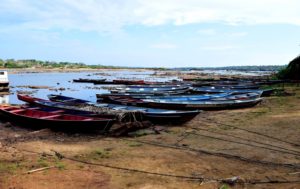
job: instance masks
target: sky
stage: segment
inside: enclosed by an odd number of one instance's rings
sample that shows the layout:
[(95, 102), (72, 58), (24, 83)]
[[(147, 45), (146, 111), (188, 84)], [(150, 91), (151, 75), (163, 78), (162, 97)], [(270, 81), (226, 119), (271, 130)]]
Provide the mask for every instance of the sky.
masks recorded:
[(295, 0), (169, 0), (43, 0), (0, 0), (0, 59), (33, 59), (55, 61), (81, 62), (88, 64), (97, 64), (119, 66), (148, 67), (208, 67), (254, 65), (285, 65), (300, 53), (300, 1)]

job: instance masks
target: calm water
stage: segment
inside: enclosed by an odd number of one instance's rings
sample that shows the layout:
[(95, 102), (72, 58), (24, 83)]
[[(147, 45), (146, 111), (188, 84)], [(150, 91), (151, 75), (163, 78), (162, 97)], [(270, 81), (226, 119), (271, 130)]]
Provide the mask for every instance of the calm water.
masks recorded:
[[(11, 94), (0, 97), (0, 103), (22, 104), (23, 102), (18, 100), (16, 94), (19, 92), (32, 92), (33, 96), (47, 99), (47, 94), (59, 94), (83, 99), (92, 101), (96, 101), (96, 93), (106, 93), (110, 91), (100, 88), (104, 85), (95, 85), (88, 83), (73, 83), (72, 80), (79, 78), (100, 79), (104, 78), (108, 80), (119, 79), (134, 79), (136, 80), (141, 79), (149, 81), (170, 81), (168, 80), (179, 79), (175, 76), (169, 76), (165, 77), (153, 76), (154, 71), (127, 71), (122, 70), (120, 71), (90, 72), (82, 72), (60, 73), (39, 73), (9, 74), (9, 78), (11, 90), (10, 91)], [(32, 89), (23, 86), (46, 86), (51, 88), (49, 89)], [(232, 74), (253, 75), (255, 73), (248, 72), (236, 73), (238, 72), (233, 71)], [(211, 71), (215, 74), (224, 74), (224, 72), (216, 71)], [(57, 90), (60, 88), (65, 88), (65, 90)], [(207, 69), (206, 73), (210, 71)], [(229, 74), (228, 72), (225, 74)], [(93, 87), (97, 87), (96, 89)]]
[[(16, 96), (17, 92), (33, 92), (32, 95), (36, 97), (43, 98), (47, 98), (47, 94), (60, 94), (75, 97), (92, 101), (96, 101), (95, 93), (106, 93), (110, 91), (104, 89), (100, 89), (101, 85), (95, 85), (88, 83), (73, 83), (72, 80), (79, 78), (99, 79), (104, 78), (108, 80), (119, 79), (142, 79), (150, 81), (165, 81), (174, 79), (178, 79), (175, 77), (170, 77), (166, 78), (160, 77), (154, 77), (150, 75), (154, 73), (153, 71), (146, 71), (142, 72), (138, 71), (106, 71), (104, 72), (87, 72), (65, 73), (35, 73), (13, 74), (9, 74), (9, 78), (11, 89), (11, 94), (3, 97), (0, 101), (9, 103), (14, 104), (20, 104), (24, 102), (18, 100)], [(29, 86), (27, 85), (38, 86), (47, 86), (52, 89), (32, 89), (22, 86)], [(64, 88), (67, 90), (56, 90), (60, 88)], [(93, 89), (93, 87), (97, 87), (97, 89)]]

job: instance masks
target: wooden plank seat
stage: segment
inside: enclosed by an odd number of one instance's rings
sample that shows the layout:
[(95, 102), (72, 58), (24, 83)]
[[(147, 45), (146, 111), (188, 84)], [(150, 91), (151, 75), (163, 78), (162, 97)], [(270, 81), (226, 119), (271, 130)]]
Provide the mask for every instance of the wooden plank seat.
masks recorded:
[(16, 107), (7, 106), (5, 107), (1, 107), (2, 110), (7, 110), (14, 109)]
[(61, 116), (62, 115), (48, 115), (50, 116), (45, 116), (39, 117), (42, 119), (46, 119), (57, 118)]
[(25, 109), (32, 110), (40, 110), (40, 108), (38, 107), (34, 107), (32, 108), (27, 108)]
[(17, 110), (12, 110), (9, 112), (14, 113), (18, 113), (26, 111), (23, 109), (15, 109)]

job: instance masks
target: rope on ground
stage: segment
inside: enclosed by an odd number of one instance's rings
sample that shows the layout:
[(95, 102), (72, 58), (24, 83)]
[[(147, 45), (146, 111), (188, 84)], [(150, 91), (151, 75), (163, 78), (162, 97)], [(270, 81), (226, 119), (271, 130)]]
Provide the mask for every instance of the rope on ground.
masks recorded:
[(182, 138), (178, 139), (174, 145), (176, 145), (176, 146), (181, 142), (192, 133), (186, 132), (184, 132), (181, 137)]
[(22, 149), (23, 150), (19, 149), (18, 150), (30, 153), (42, 155), (45, 155), (53, 157), (58, 156), (59, 159), (64, 159), (84, 164), (103, 167), (113, 169), (131, 172), (145, 174), (159, 176), (174, 178), (190, 180), (195, 180), (203, 182), (201, 183), (208, 182), (216, 182), (233, 185), (236, 184), (271, 184), (296, 183), (300, 183), (300, 180), (290, 180), (292, 181), (284, 180), (271, 180), (265, 181), (261, 180), (261, 181), (253, 179), (249, 179), (245, 180), (241, 179), (238, 177), (227, 178), (223, 179), (219, 179), (203, 177), (199, 177), (182, 175), (178, 175), (166, 173), (153, 172), (136, 169), (129, 168), (116, 166), (100, 163), (96, 163), (80, 160), (74, 158), (68, 157), (56, 151), (52, 150), (55, 154), (55, 155), (43, 152), (38, 152)]
[[(38, 152), (22, 149), (18, 149), (18, 150), (30, 153), (42, 155), (46, 156), (45, 155), (53, 157), (55, 156), (59, 158), (60, 159), (66, 159), (72, 161), (86, 164), (91, 165), (99, 166), (108, 168), (121, 170), (126, 171), (141, 173), (153, 175), (170, 177), (186, 179), (195, 180), (204, 181), (205, 178), (201, 177), (187, 176), (183, 175), (179, 175), (164, 173), (151, 172), (137, 169), (134, 169), (116, 166), (106, 164), (89, 162), (81, 160), (76, 159), (74, 158), (68, 157), (56, 151), (52, 150), (50, 150), (54, 152), (54, 155), (52, 154), (47, 153), (43, 152)], [(208, 178), (205, 179), (208, 180)], [(212, 179), (215, 180), (217, 179)]]
[(255, 147), (265, 149), (272, 151), (277, 152), (288, 154), (294, 155), (298, 157), (300, 157), (300, 154), (299, 153), (295, 153), (286, 151), (280, 150), (275, 149), (262, 146), (260, 146), (252, 144), (241, 142), (231, 140), (215, 137), (202, 134), (190, 132), (189, 133), (193, 135), (200, 136), (213, 139), (222, 141), (234, 143), (248, 146), (253, 147)]
[(226, 133), (219, 132), (213, 131), (207, 129), (192, 127), (191, 128), (195, 130), (199, 130), (208, 132), (217, 134), (227, 136), (234, 138), (236, 138), (242, 140), (247, 141), (258, 144), (266, 146), (268, 146), (280, 149), (287, 151), (298, 153), (300, 154), (300, 151), (293, 150), (291, 149), (283, 148), (283, 147), (270, 144), (257, 141), (253, 140), (240, 137)]
[(196, 149), (188, 147), (184, 147), (176, 146), (168, 144), (164, 144), (150, 141), (134, 140), (130, 139), (121, 139), (133, 142), (137, 142), (150, 145), (166, 148), (176, 149), (180, 150), (184, 150), (189, 151), (201, 153), (214, 156), (221, 157), (238, 160), (243, 161), (248, 163), (259, 164), (268, 166), (279, 167), (283, 167), (295, 169), (299, 169), (300, 167), (300, 165), (296, 164), (291, 164), (277, 163), (259, 160), (256, 160), (240, 156), (236, 155), (229, 154), (217, 152), (214, 152), (200, 149)]
[(230, 127), (241, 130), (258, 135), (268, 138), (282, 142), (295, 146), (299, 147), (300, 145), (300, 144), (298, 144), (291, 142), (287, 141), (271, 136), (265, 134), (250, 130), (242, 128), (232, 125), (221, 123), (220, 123), (208, 118), (206, 118), (208, 121), (201, 120), (204, 122), (210, 123), (214, 123), (216, 124)]

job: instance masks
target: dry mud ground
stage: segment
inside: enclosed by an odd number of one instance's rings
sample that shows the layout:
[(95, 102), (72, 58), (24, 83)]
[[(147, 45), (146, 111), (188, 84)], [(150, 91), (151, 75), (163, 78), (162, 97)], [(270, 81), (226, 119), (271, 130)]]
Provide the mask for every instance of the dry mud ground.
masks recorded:
[[(12, 126), (6, 123), (0, 126), (0, 188), (30, 189), (94, 188), (106, 188), (110, 189), (127, 188), (157, 189), (172, 188), (268, 188), (300, 188), (300, 182), (290, 182), (300, 180), (300, 147), (294, 144), (300, 144), (300, 88), (290, 87), (287, 91), (297, 93), (293, 96), (275, 97), (268, 97), (258, 106), (251, 108), (236, 110), (205, 112), (184, 125), (180, 126), (169, 127), (160, 133), (133, 138), (127, 137), (114, 138), (97, 135), (89, 135), (56, 133), (48, 130), (34, 131)], [(145, 171), (155, 173), (193, 177), (198, 179), (179, 178), (168, 176), (146, 174), (136, 171), (117, 169), (118, 167)], [(239, 177), (238, 183), (232, 186), (222, 183), (221, 179), (230, 178), (235, 176)], [(53, 167), (49, 169), (28, 174), (28, 171), (44, 167)], [(279, 181), (283, 183), (267, 183)], [(67, 157), (61, 159), (61, 155)], [(56, 156), (54, 151), (59, 152)]]

